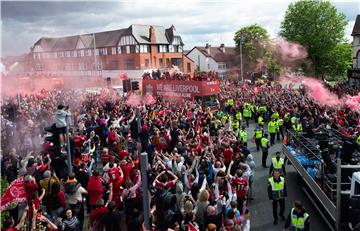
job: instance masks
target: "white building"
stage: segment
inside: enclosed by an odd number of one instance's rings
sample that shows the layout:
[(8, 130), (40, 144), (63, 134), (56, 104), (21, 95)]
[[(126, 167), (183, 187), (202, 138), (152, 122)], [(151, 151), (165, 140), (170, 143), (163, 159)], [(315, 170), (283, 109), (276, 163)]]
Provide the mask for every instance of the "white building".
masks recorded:
[(219, 78), (225, 78), (229, 77), (229, 73), (231, 69), (232, 69), (236, 66), (236, 62), (237, 58), (236, 56), (235, 47), (225, 47), (223, 43), (218, 47), (212, 47), (209, 43), (204, 47), (196, 46), (190, 50), (187, 54), (188, 57), (194, 61), (195, 65), (195, 69), (206, 72), (213, 71), (218, 72)]

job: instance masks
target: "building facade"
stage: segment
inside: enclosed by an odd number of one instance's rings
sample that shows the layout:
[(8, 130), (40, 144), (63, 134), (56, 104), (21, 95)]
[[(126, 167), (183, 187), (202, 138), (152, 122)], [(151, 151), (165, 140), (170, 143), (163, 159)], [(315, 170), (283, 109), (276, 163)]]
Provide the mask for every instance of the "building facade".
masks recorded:
[(352, 55), (353, 59), (353, 68), (348, 70), (348, 81), (351, 86), (356, 86), (360, 87), (360, 15), (357, 15), (357, 16), (353, 29), (352, 34), (353, 38), (352, 45), (353, 51)]
[(235, 68), (237, 65), (236, 59), (237, 60), (235, 49), (235, 47), (225, 47), (224, 43), (217, 47), (212, 47), (209, 43), (204, 47), (196, 46), (190, 50), (187, 54), (188, 57), (194, 61), (195, 65), (195, 69), (196, 69), (202, 72), (206, 72), (213, 71), (217, 72), (219, 77), (224, 79), (228, 78), (231, 70)]
[(359, 68), (360, 70), (360, 15), (357, 15), (357, 16), (352, 33), (353, 39), (352, 45), (353, 47), (353, 68)]
[(112, 77), (122, 73), (127, 73), (131, 77), (136, 77), (146, 70), (171, 68), (172, 64), (178, 66), (181, 71), (189, 73), (194, 71), (194, 63), (184, 54), (183, 49), (184, 44), (180, 35), (177, 34), (174, 25), (167, 29), (161, 26), (141, 25), (132, 25), (127, 28), (118, 30), (56, 38), (40, 38), (33, 46), (30, 53), (31, 61), (28, 67), (28, 71), (38, 73), (42, 73), (66, 75), (95, 76)]

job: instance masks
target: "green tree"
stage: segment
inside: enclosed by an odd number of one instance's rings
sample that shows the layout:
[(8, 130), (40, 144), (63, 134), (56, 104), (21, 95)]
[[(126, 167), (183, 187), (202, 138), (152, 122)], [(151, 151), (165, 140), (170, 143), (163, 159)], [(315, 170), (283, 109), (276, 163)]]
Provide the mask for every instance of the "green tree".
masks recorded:
[(336, 8), (328, 1), (312, 0), (301, 0), (289, 5), (281, 25), (280, 35), (284, 37), (290, 41), (297, 42), (307, 48), (309, 57), (312, 62), (312, 68), (315, 76), (319, 77), (323, 77), (328, 74), (339, 73), (345, 71), (342, 68), (346, 65), (337, 65), (338, 71), (329, 71), (328, 63), (336, 62), (336, 57), (328, 55), (334, 53), (336, 49), (343, 50), (343, 47), (337, 45), (345, 42), (344, 35), (345, 35), (344, 31), (347, 24), (346, 18), (344, 14), (337, 12)]
[(235, 33), (234, 39), (236, 46), (236, 50), (239, 54), (240, 50), (240, 42), (242, 39), (242, 44), (243, 58), (246, 64), (247, 63), (255, 63), (257, 58), (258, 58), (264, 54), (263, 40), (264, 41), (265, 41), (269, 39), (269, 35), (266, 29), (257, 24), (254, 24), (247, 26), (240, 29)]
[(327, 76), (330, 76), (331, 81), (332, 80), (337, 80), (341, 79), (345, 76), (347, 75), (347, 70), (352, 64), (352, 48), (351, 44), (347, 43), (339, 43), (327, 54), (326, 61), (328, 61), (329, 62), (324, 64), (324, 71)]

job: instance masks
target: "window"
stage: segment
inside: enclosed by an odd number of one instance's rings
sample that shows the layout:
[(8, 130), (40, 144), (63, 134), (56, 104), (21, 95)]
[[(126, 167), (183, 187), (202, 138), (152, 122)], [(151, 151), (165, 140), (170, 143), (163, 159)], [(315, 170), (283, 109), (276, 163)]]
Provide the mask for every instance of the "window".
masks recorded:
[(99, 55), (107, 55), (107, 48), (100, 48), (99, 51)]
[(70, 51), (65, 51), (65, 57), (70, 57)]
[(360, 52), (358, 52), (357, 59), (357, 68), (360, 68)]
[(77, 57), (78, 52), (76, 51), (71, 52), (73, 53), (73, 57)]
[(116, 49), (117, 51), (116, 47), (112, 47), (112, 55), (116, 55)]
[(55, 58), (59, 57), (57, 56), (57, 52), (54, 52), (53, 55), (54, 59)]
[(118, 46), (117, 49), (118, 54), (121, 54), (122, 52), (122, 47), (120, 46)]
[(79, 68), (80, 72), (82, 70), (86, 70), (84, 68), (84, 64), (85, 63), (81, 62), (79, 64)]
[(174, 46), (173, 45), (169, 45), (169, 52), (174, 52)]
[(35, 70), (38, 71), (42, 71), (43, 69), (43, 65), (39, 63), (35, 65)]
[(109, 63), (109, 68), (112, 69), (119, 69), (119, 62), (116, 60), (111, 60)]
[(168, 50), (167, 45), (159, 45), (158, 48), (158, 52), (167, 52), (167, 48)]
[(163, 60), (161, 57), (159, 60), (159, 64), (161, 68), (164, 67)]
[(136, 50), (136, 46), (135, 45), (131, 45), (130, 48), (130, 53), (138, 53)]
[(210, 64), (208, 64), (208, 70), (210, 70)]
[[(149, 59), (145, 59), (145, 67), (149, 67)], [(159, 62), (160, 62), (160, 61), (159, 60)]]
[(171, 66), (170, 61), (171, 60), (167, 58), (166, 61), (166, 67), (170, 67)]
[(121, 37), (120, 42), (119, 44), (122, 45), (135, 45), (137, 44), (133, 36), (129, 35), (131, 36), (125, 36)]
[(127, 58), (126, 63), (125, 69), (134, 69), (134, 60), (132, 59), (128, 59)]
[(63, 58), (64, 56), (64, 52), (58, 52), (58, 57)]
[(179, 45), (181, 46), (178, 46), (178, 52), (183, 52), (183, 46)]
[(95, 55), (99, 56), (99, 49), (96, 49), (95, 51)]
[(130, 52), (130, 46), (126, 46), (126, 54), (129, 54)]
[(84, 52), (86, 52), (86, 56), (92, 56), (92, 52), (93, 54), (92, 49), (88, 49)]
[(190, 73), (191, 71), (191, 63), (187, 63), (187, 72)]
[(221, 70), (227, 69), (226, 68), (226, 63), (219, 63), (218, 65), (218, 69)]
[(149, 46), (147, 45), (140, 45), (140, 53), (148, 53), (149, 51)]

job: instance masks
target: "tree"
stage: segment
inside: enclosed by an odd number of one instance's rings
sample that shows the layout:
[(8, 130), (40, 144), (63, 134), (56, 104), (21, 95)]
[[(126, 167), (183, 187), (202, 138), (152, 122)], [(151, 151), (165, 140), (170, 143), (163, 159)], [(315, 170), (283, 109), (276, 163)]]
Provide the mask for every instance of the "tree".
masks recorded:
[[(340, 73), (344, 73), (344, 64), (337, 65), (336, 70), (329, 71), (328, 63), (337, 62), (335, 57), (328, 54), (335, 53), (347, 54), (348, 53), (339, 51), (345, 51), (343, 46), (338, 47), (339, 44), (345, 43), (344, 32), (347, 22), (345, 15), (337, 12), (336, 8), (328, 1), (312, 0), (304, 0), (293, 3), (289, 5), (281, 25), (280, 35), (290, 41), (297, 42), (307, 48), (309, 58), (312, 62), (312, 68), (315, 76), (322, 77), (327, 74)], [(351, 55), (349, 57), (351, 60)]]
[(325, 62), (324, 67), (324, 71), (327, 76), (329, 76), (333, 80), (338, 80), (347, 75), (347, 70), (352, 64), (352, 48), (351, 44), (347, 43), (339, 43), (326, 56), (326, 61), (328, 61), (328, 63)]
[(236, 46), (236, 50), (238, 54), (240, 51), (240, 42), (242, 38), (242, 45), (243, 57), (244, 63), (251, 64), (255, 64), (257, 59), (258, 58), (264, 54), (263, 40), (264, 41), (269, 39), (269, 35), (266, 29), (257, 24), (253, 24), (242, 28), (235, 33), (234, 39)]

